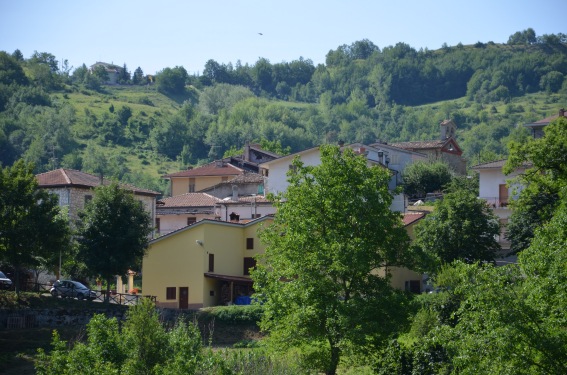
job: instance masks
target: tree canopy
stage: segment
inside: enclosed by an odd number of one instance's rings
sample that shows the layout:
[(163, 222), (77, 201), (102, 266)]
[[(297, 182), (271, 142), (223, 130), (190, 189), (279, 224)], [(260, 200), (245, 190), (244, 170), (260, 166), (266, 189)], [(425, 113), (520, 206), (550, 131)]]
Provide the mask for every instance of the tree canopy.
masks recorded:
[(126, 274), (129, 269), (136, 269), (140, 264), (147, 247), (149, 236), (153, 229), (149, 215), (141, 204), (134, 197), (132, 193), (119, 187), (116, 183), (106, 186), (96, 187), (94, 198), (79, 215), (80, 219), (78, 225), (79, 259), (85, 263), (88, 273), (94, 276), (100, 275), (107, 283), (107, 299), (110, 291), (110, 282), (113, 276)]
[(349, 147), (342, 151), (336, 146), (321, 146), (321, 164), (317, 166), (305, 166), (299, 159), (295, 159), (288, 179), (290, 184), (286, 192), (272, 198), (278, 210), (273, 223), (259, 234), (267, 246), (265, 254), (261, 259), (259, 268), (253, 274), (257, 298), (263, 303), (265, 314), (260, 327), (270, 332), (269, 340), (277, 346), (298, 347), (309, 345), (314, 352), (304, 352), (305, 357), (310, 357), (311, 368), (321, 368), (328, 374), (334, 374), (344, 349), (350, 344), (357, 343), (362, 350), (379, 345), (403, 320), (403, 295), (391, 289), (387, 277), (383, 277), (377, 272), (381, 267), (408, 264), (409, 238), (402, 225), (400, 215), (388, 209), (393, 198), (388, 189), (389, 173), (381, 168), (368, 167), (366, 159), (356, 154)]
[(51, 263), (61, 251), (65, 252), (68, 247), (70, 239), (70, 231), (67, 218), (60, 215), (57, 196), (50, 194), (46, 191), (38, 188), (38, 184), (33, 171), (33, 165), (19, 160), (11, 167), (2, 168), (0, 172), (0, 260), (14, 268), (16, 272), (16, 291), (19, 292), (19, 271), (25, 267), (33, 268), (42, 265), (54, 271), (57, 263)]
[(500, 232), (499, 222), (493, 212), (484, 201), (478, 199), (475, 193), (463, 189), (459, 189), (444, 195), (442, 200), (436, 202), (434, 211), (418, 224), (415, 229), (416, 236), (415, 245), (428, 255), (432, 263), (425, 267), (427, 271), (434, 272), (443, 264), (459, 260), (469, 263), (482, 262), (493, 262), (500, 247), (495, 238)]
[(560, 196), (561, 190), (567, 180), (567, 118), (558, 118), (544, 128), (544, 137), (536, 139), (531, 139), (524, 143), (510, 142), (510, 156), (504, 168), (504, 172), (509, 174), (519, 167), (527, 168), (525, 172), (517, 177), (519, 183), (524, 186), (517, 200), (512, 202), (513, 211), (509, 223), (507, 236), (511, 243), (511, 252), (517, 253), (528, 247), (537, 227), (547, 222), (552, 216), (555, 209), (563, 197)]
[(453, 175), (449, 166), (445, 163), (441, 161), (430, 161), (424, 162), (420, 160), (409, 165), (404, 169), (403, 178), (404, 193), (412, 197), (418, 197), (422, 198), (426, 196), (426, 194), (438, 191), (442, 191), (445, 186), (450, 183)]

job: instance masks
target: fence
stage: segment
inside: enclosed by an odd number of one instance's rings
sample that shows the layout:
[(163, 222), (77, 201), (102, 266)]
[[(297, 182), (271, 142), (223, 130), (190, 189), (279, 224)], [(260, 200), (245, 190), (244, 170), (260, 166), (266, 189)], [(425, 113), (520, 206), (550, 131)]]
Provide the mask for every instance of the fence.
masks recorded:
[[(156, 300), (156, 296), (152, 296), (135, 294), (119, 293), (111, 291), (109, 298), (109, 303), (124, 305), (136, 305), (140, 299), (146, 298), (152, 300), (155, 304)], [(51, 292), (52, 284), (46, 284), (31, 282), (25, 282), (20, 284), (20, 291), (25, 292), (31, 292), (41, 294), (47, 294)], [(96, 302), (105, 302), (106, 291), (91, 290), (94, 294), (88, 300)], [(63, 298), (76, 298), (72, 292), (63, 292), (59, 291), (60, 296)], [(15, 282), (4, 290), (15, 291)]]

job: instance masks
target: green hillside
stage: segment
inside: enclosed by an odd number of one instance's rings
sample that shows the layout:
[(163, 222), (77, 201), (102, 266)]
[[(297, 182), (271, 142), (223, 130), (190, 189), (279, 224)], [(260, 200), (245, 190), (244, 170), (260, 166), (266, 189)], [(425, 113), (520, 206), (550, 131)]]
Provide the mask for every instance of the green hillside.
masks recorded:
[(121, 70), (118, 85), (105, 85), (108, 77), (104, 69), (91, 72), (84, 65), (72, 71), (60, 69), (56, 57), (47, 52), (37, 53), (26, 59), (18, 52), (0, 52), (0, 162), (7, 166), (20, 158), (35, 162), (37, 172), (63, 167), (95, 172), (151, 189), (166, 191), (162, 174), (210, 161), (253, 141), (290, 149), (291, 153), (321, 143), (358, 142), (426, 140), (438, 138), (440, 121), (451, 117), (458, 126), (458, 140), (470, 164), (507, 156), (506, 144), (511, 139), (523, 141), (528, 135), (522, 125), (554, 114), (567, 105), (567, 47), (563, 35), (557, 38), (511, 39), (509, 44), (479, 43), (468, 46), (445, 46), (437, 51), (417, 50), (403, 43), (381, 49), (366, 39), (341, 46), (327, 54), (326, 63), (315, 66), (309, 58), (275, 64), (261, 58), (253, 66), (208, 61), (201, 76), (189, 76), (183, 67), (164, 68), (155, 78)]

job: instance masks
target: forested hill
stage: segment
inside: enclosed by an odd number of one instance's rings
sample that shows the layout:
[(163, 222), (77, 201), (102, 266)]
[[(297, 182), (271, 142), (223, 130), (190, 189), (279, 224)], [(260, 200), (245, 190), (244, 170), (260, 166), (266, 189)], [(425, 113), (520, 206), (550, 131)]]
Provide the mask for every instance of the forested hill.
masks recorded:
[(38, 172), (63, 167), (97, 172), (147, 188), (164, 190), (160, 175), (236, 152), (247, 141), (261, 142), (265, 147), (279, 152), (296, 151), (322, 143), (347, 142), (402, 141), (436, 139), (439, 133), (439, 123), (446, 118), (454, 119), (458, 127), (458, 140), (471, 164), (505, 156), (508, 139), (526, 139), (526, 132), (521, 125), (557, 113), (558, 109), (567, 107), (567, 36), (561, 34), (538, 37), (529, 29), (512, 35), (507, 44), (481, 43), (470, 45), (444, 46), (438, 50), (416, 50), (403, 42), (381, 49), (366, 39), (328, 51), (325, 64), (316, 66), (308, 59), (274, 63), (262, 58), (252, 65), (207, 61), (201, 76), (188, 75), (182, 66), (166, 67), (155, 76), (145, 76), (140, 66), (131, 73), (126, 65), (119, 66), (118, 85), (106, 85), (108, 71), (98, 67), (90, 71), (86, 64), (73, 69), (48, 52), (36, 52), (26, 59), (19, 50), (12, 52), (0, 51), (0, 162), (7, 166), (20, 158), (35, 162)]

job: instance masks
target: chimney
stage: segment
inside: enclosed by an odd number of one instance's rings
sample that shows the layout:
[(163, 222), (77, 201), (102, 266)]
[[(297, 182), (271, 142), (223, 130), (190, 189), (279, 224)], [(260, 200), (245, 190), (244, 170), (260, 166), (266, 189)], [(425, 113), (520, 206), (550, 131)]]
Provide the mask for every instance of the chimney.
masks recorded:
[(249, 161), (250, 159), (250, 143), (248, 142), (247, 141), (244, 147), (243, 160), (245, 161)]

